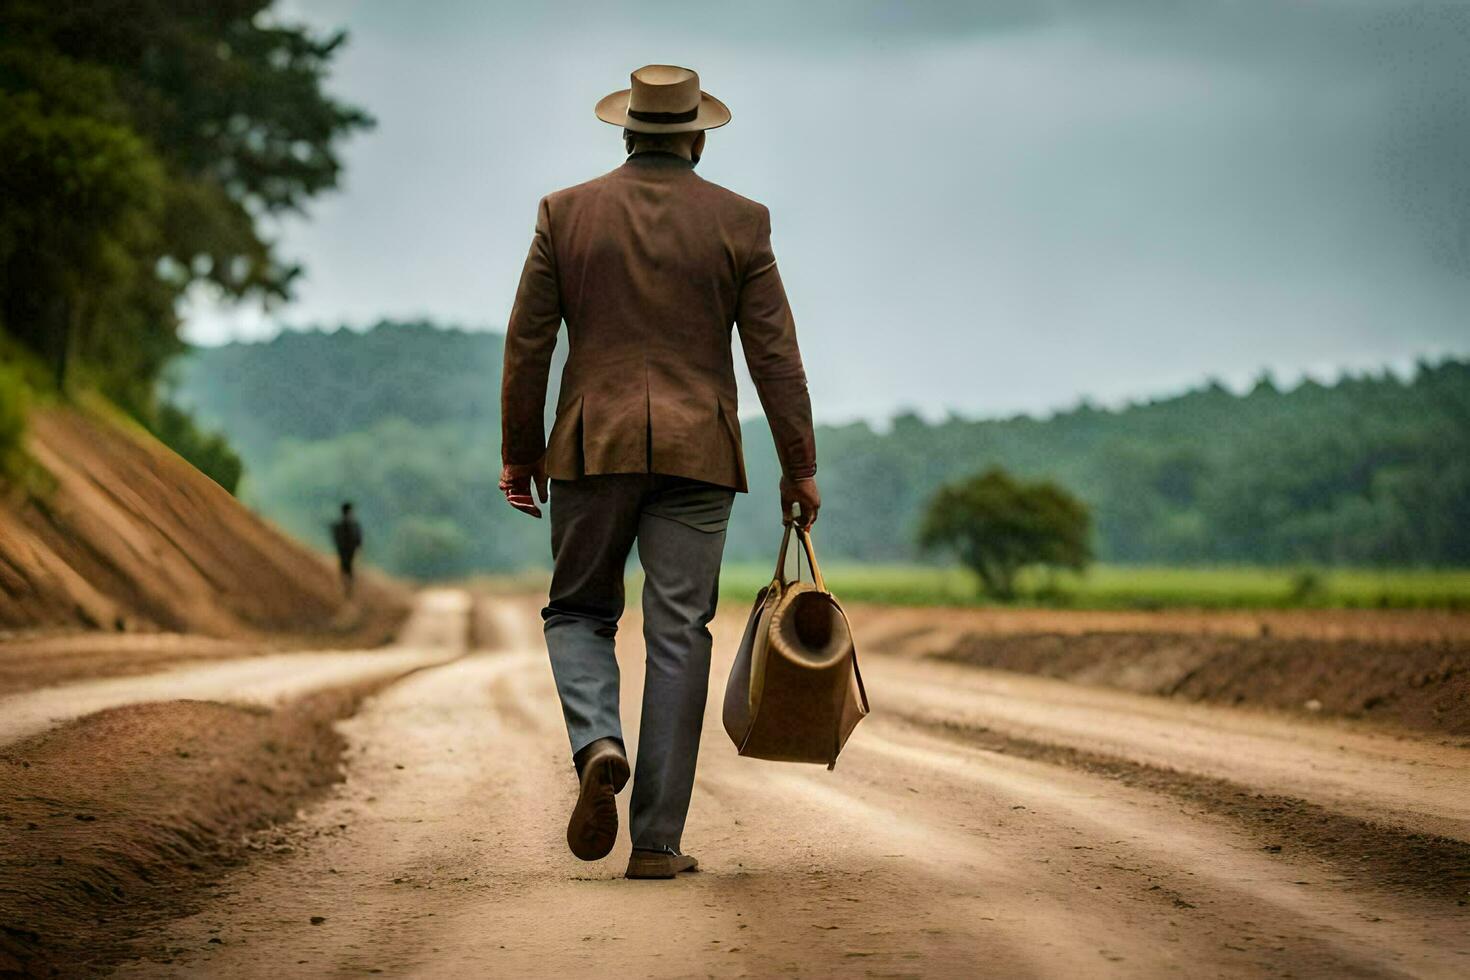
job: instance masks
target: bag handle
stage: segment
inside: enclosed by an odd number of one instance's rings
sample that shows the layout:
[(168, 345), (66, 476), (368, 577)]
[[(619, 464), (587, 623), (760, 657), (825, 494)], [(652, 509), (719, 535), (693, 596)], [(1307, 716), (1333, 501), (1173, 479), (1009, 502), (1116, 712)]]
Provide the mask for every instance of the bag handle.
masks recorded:
[(786, 562), (792, 527), (792, 522), (786, 520), (783, 524), (783, 534), (779, 548), (773, 580), (773, 584), (780, 585), (786, 583), (785, 572)]
[(807, 556), (816, 589), (821, 592), (827, 592), (822, 574), (817, 560), (813, 543), (810, 532), (807, 528), (797, 525), (797, 533)]
[[(786, 584), (785, 571), (786, 559), (793, 528), (806, 555), (812, 573), (813, 583), (818, 591), (826, 592), (824, 580), (816, 556), (809, 530), (790, 518), (783, 521), (783, 536), (778, 556), (774, 581), (779, 584)], [(801, 550), (797, 555), (797, 576), (796, 580), (800, 580)]]

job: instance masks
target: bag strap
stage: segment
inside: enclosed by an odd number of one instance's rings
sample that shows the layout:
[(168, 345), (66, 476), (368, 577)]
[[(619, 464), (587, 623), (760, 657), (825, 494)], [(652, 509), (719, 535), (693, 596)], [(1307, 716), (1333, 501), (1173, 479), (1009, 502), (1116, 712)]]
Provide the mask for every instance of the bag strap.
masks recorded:
[(785, 522), (783, 534), (777, 558), (773, 583), (783, 586), (786, 582), (785, 571), (787, 555), (793, 526), (791, 522)]
[(785, 574), (787, 556), (791, 537), (794, 529), (801, 547), (797, 554), (796, 582), (800, 580), (801, 561), (802, 553), (805, 553), (811, 571), (813, 583), (818, 591), (826, 592), (824, 580), (817, 560), (813, 543), (808, 529), (796, 523), (794, 519), (788, 519), (782, 522), (784, 528), (775, 571), (774, 582), (783, 585), (788, 583)]
[[(797, 525), (797, 534), (807, 556), (812, 574), (814, 585), (819, 592), (826, 592), (825, 583), (816, 556), (810, 532), (807, 528)], [(799, 570), (799, 554), (798, 556), (798, 574)]]

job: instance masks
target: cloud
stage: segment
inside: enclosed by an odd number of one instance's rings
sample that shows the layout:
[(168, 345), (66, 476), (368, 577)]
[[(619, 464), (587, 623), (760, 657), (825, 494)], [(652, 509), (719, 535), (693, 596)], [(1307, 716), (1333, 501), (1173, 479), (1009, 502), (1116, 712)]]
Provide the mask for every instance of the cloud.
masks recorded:
[[(617, 132), (591, 118), (591, 104), (642, 62), (690, 63), (735, 112), (733, 125), (712, 135), (702, 174), (772, 206), (775, 242), (802, 334), (818, 410), (824, 418), (880, 417), (900, 406), (981, 413), (1045, 409), (1088, 395), (1104, 401), (1180, 387), (1211, 373), (1242, 380), (1269, 366), (1281, 376), (1467, 349), (1463, 315), (1470, 301), (1470, 6), (1396, 3), (1136, 2), (879, 3), (841, 2), (487, 4), (300, 1), (285, 14), (349, 27), (353, 37), (332, 86), (377, 114), (381, 127), (348, 148), (347, 191), (317, 206), (312, 223), (284, 226), (285, 247), (307, 260), (308, 279), (287, 320), (328, 322), (423, 314), (490, 327), (505, 320), (539, 195), (609, 169), (620, 161)], [(232, 327), (217, 314), (199, 319), (194, 336), (220, 340)]]

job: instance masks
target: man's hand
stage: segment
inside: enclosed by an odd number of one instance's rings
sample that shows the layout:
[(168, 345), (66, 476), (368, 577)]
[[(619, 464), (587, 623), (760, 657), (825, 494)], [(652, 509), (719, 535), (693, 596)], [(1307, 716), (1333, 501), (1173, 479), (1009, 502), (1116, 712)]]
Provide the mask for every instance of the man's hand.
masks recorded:
[(533, 464), (507, 464), (503, 466), (499, 487), (512, 507), (535, 518), (540, 518), (543, 514), (530, 493), (534, 481), (539, 500), (543, 503), (548, 502), (548, 480), (544, 457)]
[(791, 505), (796, 504), (799, 508), (799, 513), (795, 520), (802, 527), (809, 528), (815, 523), (821, 504), (821, 497), (814, 477), (810, 477), (793, 480), (783, 477), (780, 483), (780, 492), (783, 515), (783, 522), (791, 520)]

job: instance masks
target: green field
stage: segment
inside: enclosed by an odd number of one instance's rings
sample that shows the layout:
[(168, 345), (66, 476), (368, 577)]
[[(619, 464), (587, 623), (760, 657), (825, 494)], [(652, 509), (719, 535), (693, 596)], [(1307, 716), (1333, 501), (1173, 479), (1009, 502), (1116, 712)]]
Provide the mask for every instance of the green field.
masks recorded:
[[(1063, 575), (1050, 582), (1036, 576), (1027, 582), (1027, 594), (1011, 605), (1088, 609), (1372, 608), (1395, 609), (1434, 609), (1470, 611), (1470, 570), (1327, 569), (1244, 567), (1189, 568), (1154, 566), (1098, 565), (1082, 576)], [(870, 564), (836, 561), (821, 565), (828, 587), (844, 601), (899, 605), (985, 606), (998, 604), (979, 595), (973, 575), (961, 568), (910, 564)], [(745, 603), (772, 578), (771, 565), (726, 561), (721, 574), (721, 600), (727, 603)], [(528, 572), (518, 575), (471, 577), (469, 584), (495, 592), (544, 592), (550, 582), (547, 572)], [(634, 560), (629, 566), (628, 603), (636, 602), (642, 576)]]
[[(1027, 581), (1027, 595), (1017, 604), (1099, 609), (1209, 608), (1429, 608), (1470, 610), (1470, 570), (1401, 570), (1237, 567), (1179, 568), (1149, 566), (1097, 565), (1085, 575), (1062, 575), (1049, 582), (1039, 577)], [(991, 603), (978, 594), (974, 576), (962, 568), (915, 565), (876, 565), (836, 562), (822, 565), (828, 587), (843, 600), (902, 605), (986, 605)], [(771, 579), (771, 566), (728, 562), (722, 572), (721, 593), (724, 600), (743, 601)]]

